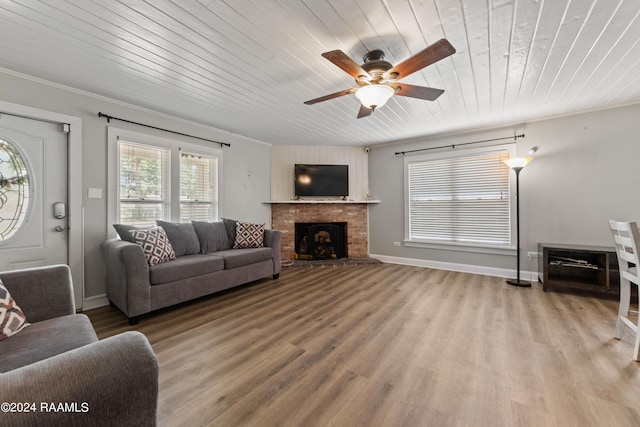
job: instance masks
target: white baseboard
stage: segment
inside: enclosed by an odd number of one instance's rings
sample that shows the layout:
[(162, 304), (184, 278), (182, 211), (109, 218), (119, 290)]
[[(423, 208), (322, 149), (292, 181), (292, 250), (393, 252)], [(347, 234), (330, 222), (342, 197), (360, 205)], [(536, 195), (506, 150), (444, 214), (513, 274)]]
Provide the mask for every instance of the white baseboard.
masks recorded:
[[(421, 267), (476, 274), (508, 278), (515, 278), (517, 274), (516, 270), (481, 266), (420, 259), (398, 257), (383, 255), (370, 254), (370, 258), (375, 258), (385, 263), (400, 264)], [(534, 271), (521, 271), (521, 278), (525, 280), (534, 281), (538, 281), (538, 274)]]
[(105, 306), (109, 305), (109, 301), (106, 296), (106, 294), (102, 294), (100, 295), (94, 296), (86, 298), (83, 301), (82, 311), (85, 311)]

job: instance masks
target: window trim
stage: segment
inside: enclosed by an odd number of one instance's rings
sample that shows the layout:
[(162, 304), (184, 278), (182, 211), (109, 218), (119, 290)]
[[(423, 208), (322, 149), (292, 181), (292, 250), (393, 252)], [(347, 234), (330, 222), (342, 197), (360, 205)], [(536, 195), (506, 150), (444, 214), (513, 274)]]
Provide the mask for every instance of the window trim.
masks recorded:
[[(179, 182), (180, 176), (180, 152), (183, 150), (190, 153), (206, 156), (216, 157), (218, 165), (217, 173), (218, 201), (218, 214), (221, 219), (223, 213), (222, 209), (223, 203), (223, 187), (222, 183), (223, 171), (223, 152), (221, 148), (215, 148), (164, 137), (108, 126), (107, 131), (107, 143), (108, 147), (107, 160), (107, 238), (116, 237), (116, 233), (112, 226), (118, 219), (119, 193), (119, 183), (118, 140), (122, 139), (130, 142), (161, 147), (169, 149), (169, 183)], [(180, 222), (179, 208), (180, 200), (180, 185), (170, 185), (168, 191), (168, 198), (170, 217), (167, 221)], [(177, 205), (178, 209), (173, 208)]]
[(515, 211), (515, 194), (511, 195), (515, 186), (515, 175), (509, 172), (509, 214), (510, 244), (506, 246), (493, 245), (477, 243), (469, 243), (424, 239), (415, 239), (410, 238), (409, 173), (409, 164), (417, 162), (455, 158), (500, 152), (504, 152), (510, 157), (514, 157), (516, 152), (514, 143), (509, 143), (476, 148), (469, 148), (452, 151), (405, 156), (403, 164), (404, 208), (404, 246), (409, 247), (455, 251), (485, 253), (503, 255), (511, 255), (515, 250), (515, 223), (514, 219)]

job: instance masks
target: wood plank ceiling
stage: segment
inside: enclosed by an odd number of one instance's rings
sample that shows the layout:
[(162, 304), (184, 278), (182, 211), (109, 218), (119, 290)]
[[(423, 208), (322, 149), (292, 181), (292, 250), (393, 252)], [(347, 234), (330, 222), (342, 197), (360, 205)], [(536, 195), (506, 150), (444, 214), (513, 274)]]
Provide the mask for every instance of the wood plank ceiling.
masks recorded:
[[(640, 102), (640, 0), (200, 0), (121, 0), (1, 0), (0, 5), (0, 68), (102, 95), (273, 144), (298, 144), (359, 146), (507, 124), (618, 105)], [(393, 65), (443, 37), (450, 41), (457, 53), (402, 80), (407, 83), (445, 89), (445, 93), (435, 102), (396, 96), (368, 118), (356, 119), (359, 104), (354, 94), (309, 106), (304, 101), (355, 86), (352, 78), (320, 55), (339, 48), (359, 63), (368, 50), (381, 49)]]

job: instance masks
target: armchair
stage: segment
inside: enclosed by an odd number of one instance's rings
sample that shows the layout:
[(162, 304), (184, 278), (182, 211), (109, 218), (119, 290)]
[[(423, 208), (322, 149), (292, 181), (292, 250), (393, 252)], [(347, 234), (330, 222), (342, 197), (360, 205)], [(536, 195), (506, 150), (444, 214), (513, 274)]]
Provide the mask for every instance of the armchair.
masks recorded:
[(66, 426), (79, 425), (123, 425), (156, 426), (158, 383), (158, 364), (154, 353), (143, 333), (130, 331), (99, 341), (87, 316), (75, 313), (71, 278), (68, 266), (58, 265), (5, 272), (0, 272), (0, 279), (25, 314), (31, 325), (14, 335), (0, 341), (0, 403), (4, 401), (1, 416), (3, 425), (15, 426), (28, 425)]

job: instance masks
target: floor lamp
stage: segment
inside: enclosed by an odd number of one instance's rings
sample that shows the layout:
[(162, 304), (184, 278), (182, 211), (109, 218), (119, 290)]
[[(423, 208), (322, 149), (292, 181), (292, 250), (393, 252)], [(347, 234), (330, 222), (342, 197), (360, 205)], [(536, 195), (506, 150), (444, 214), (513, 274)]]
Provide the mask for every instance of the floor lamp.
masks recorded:
[(516, 177), (516, 227), (517, 249), (517, 276), (515, 280), (506, 280), (509, 285), (524, 287), (531, 287), (531, 282), (520, 279), (520, 221), (519, 198), (519, 177), (520, 171), (534, 158), (530, 157), (525, 157), (523, 158), (513, 158), (505, 160), (505, 162), (509, 167), (515, 171)]

